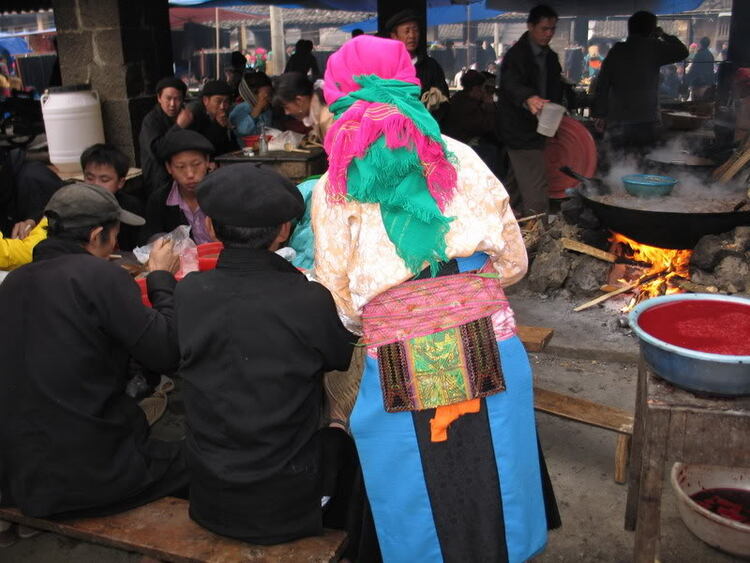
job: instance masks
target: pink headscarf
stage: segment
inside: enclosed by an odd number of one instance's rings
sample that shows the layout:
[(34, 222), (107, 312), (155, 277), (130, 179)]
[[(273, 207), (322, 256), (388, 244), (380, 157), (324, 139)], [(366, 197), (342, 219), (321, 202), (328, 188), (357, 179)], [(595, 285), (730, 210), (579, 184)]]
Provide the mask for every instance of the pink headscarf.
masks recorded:
[(359, 75), (373, 74), (383, 79), (392, 79), (419, 85), (420, 81), (416, 76), (416, 70), (403, 43), (395, 40), (366, 35), (361, 35), (346, 42), (340, 49), (330, 56), (326, 64), (324, 94), (328, 106), (344, 95), (361, 88), (352, 78)]
[[(445, 209), (456, 189), (457, 175), (455, 168), (449, 161), (445, 146), (441, 139), (430, 138), (420, 131), (410, 116), (402, 114), (394, 104), (358, 100), (338, 118), (328, 132), (324, 143), (329, 160), (329, 179), (327, 190), (330, 201), (342, 201), (347, 192), (347, 170), (353, 158), (363, 158), (369, 149), (378, 138), (384, 137), (388, 149), (408, 148), (417, 154), (422, 164), (428, 189), (441, 211)], [(361, 35), (348, 41), (328, 59), (324, 82), (324, 96), (329, 106), (343, 97), (362, 88), (353, 77), (372, 75), (385, 80), (393, 80), (420, 86), (412, 60), (402, 42), (373, 36)]]

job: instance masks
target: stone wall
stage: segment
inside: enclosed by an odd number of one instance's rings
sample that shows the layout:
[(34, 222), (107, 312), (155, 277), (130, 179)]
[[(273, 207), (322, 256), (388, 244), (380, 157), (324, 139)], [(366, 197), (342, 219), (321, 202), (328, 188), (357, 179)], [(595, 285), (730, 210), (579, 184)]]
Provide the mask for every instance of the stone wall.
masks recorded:
[(172, 57), (167, 0), (54, 0), (53, 4), (63, 85), (88, 83), (99, 93), (102, 103), (105, 138), (129, 156), (132, 164), (137, 164), (138, 146), (137, 139), (143, 117), (153, 107), (155, 83), (162, 77), (172, 74)]

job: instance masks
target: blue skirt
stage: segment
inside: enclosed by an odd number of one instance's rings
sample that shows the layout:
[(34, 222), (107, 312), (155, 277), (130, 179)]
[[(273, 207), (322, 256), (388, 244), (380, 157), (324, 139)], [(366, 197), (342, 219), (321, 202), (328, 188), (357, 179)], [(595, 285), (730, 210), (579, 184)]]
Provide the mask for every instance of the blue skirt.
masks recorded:
[[(384, 410), (377, 359), (367, 357), (361, 385), (350, 421), (351, 428), (357, 447), (383, 559), (387, 562), (492, 561), (522, 562), (541, 552), (547, 542), (547, 525), (533, 403), (532, 375), (526, 352), (519, 338), (513, 337), (497, 343), (507, 390), (481, 400), (482, 406), (480, 413), (463, 415), (449, 426), (447, 442), (430, 442), (429, 421), (435, 411), (389, 413)], [(470, 269), (466, 260), (458, 260), (461, 270)]]

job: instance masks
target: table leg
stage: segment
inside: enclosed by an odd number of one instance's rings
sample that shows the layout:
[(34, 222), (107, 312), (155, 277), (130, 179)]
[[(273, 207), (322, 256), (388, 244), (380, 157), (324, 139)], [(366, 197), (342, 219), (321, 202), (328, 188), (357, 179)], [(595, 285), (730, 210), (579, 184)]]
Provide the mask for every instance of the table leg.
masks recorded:
[(629, 531), (635, 530), (637, 515), (637, 506), (640, 484), (640, 478), (642, 467), (642, 456), (645, 421), (646, 382), (648, 375), (644, 360), (642, 358), (639, 364), (636, 395), (633, 433), (630, 454), (628, 485), (624, 528)]
[(666, 460), (670, 416), (668, 412), (651, 411), (649, 415), (644, 434), (640, 483), (638, 498), (634, 554), (634, 563), (653, 563), (658, 554), (660, 535), (660, 513), (665, 464)]

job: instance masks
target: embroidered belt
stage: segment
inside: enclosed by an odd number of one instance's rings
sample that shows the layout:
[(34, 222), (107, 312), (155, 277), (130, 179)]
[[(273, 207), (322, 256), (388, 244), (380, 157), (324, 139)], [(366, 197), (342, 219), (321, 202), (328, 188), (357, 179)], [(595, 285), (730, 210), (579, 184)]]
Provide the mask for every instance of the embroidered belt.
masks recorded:
[(504, 390), (505, 384), (497, 348), (497, 340), (515, 334), (515, 329), (509, 305), (498, 280), (492, 275), (465, 273), (435, 278), (406, 282), (381, 294), (368, 303), (362, 315), (365, 342), (371, 349), (375, 348), (378, 356), (384, 407), (387, 412), (413, 411), (447, 406), (488, 396)]

